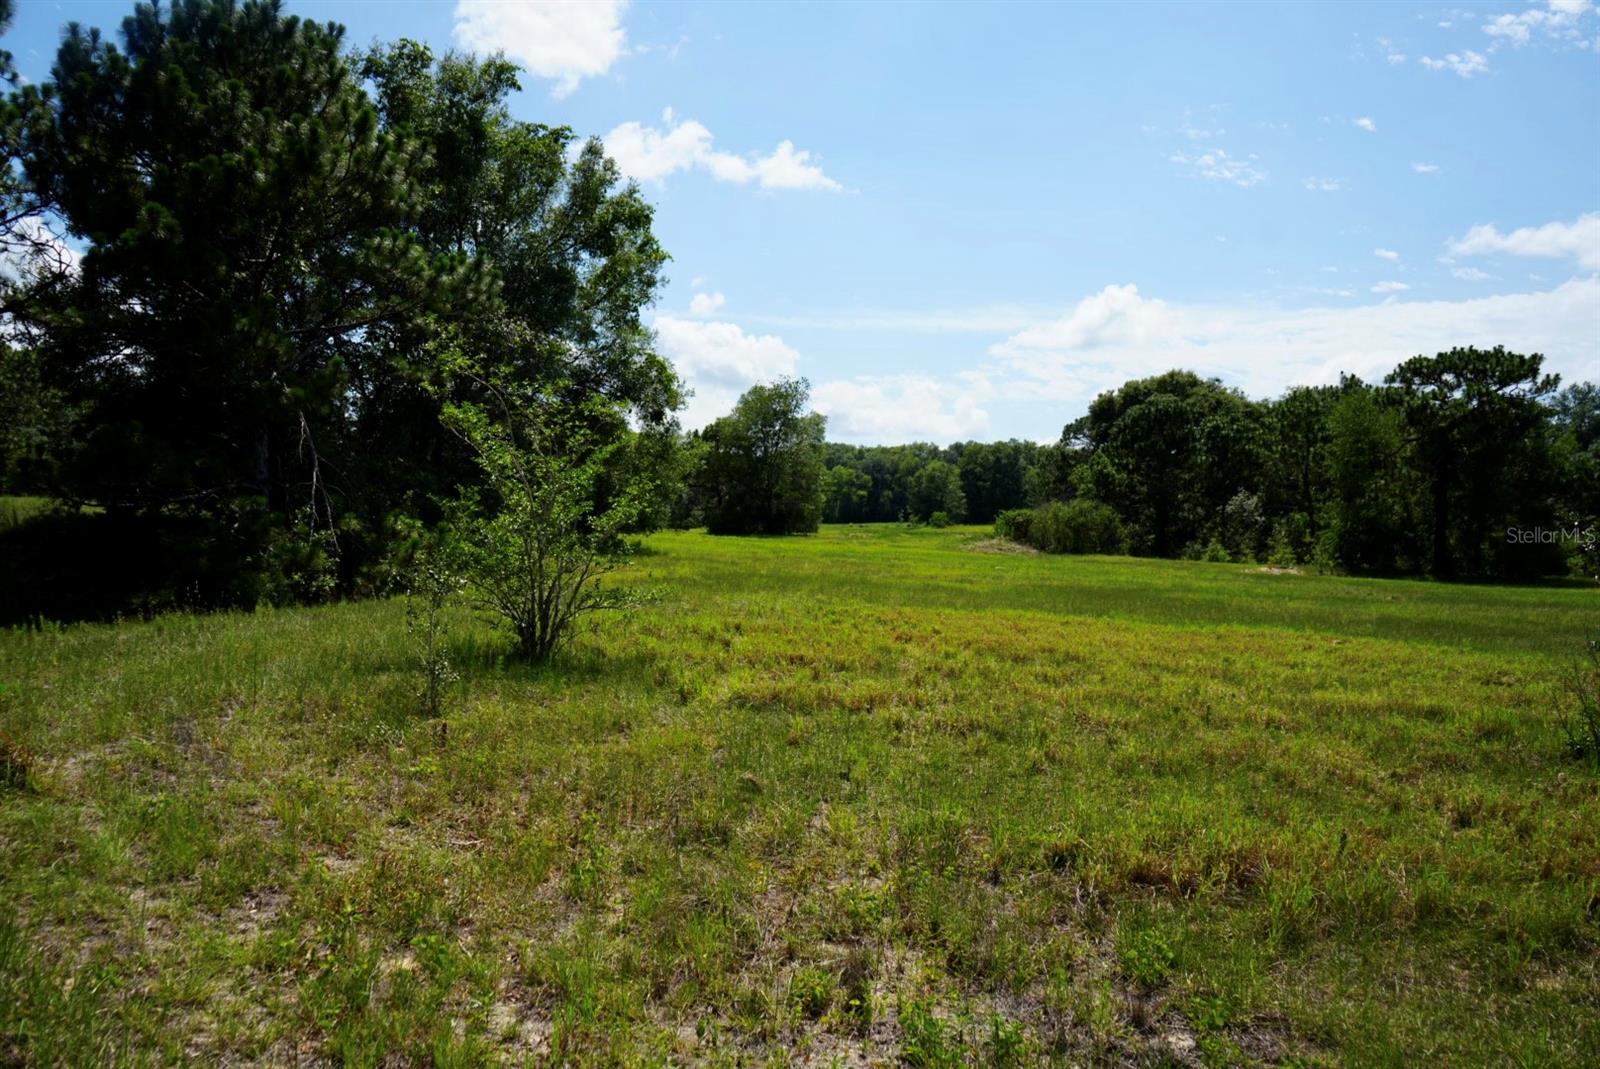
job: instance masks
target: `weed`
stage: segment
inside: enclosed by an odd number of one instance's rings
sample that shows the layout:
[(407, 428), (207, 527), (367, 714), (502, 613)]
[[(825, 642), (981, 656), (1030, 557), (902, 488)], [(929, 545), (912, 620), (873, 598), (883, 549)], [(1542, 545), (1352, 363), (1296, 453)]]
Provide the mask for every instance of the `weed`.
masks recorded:
[(1584, 657), (1574, 669), (1570, 686), (1574, 707), (1562, 723), (1568, 752), (1574, 759), (1583, 761), (1600, 771), (1600, 637), (1585, 642)]
[(833, 1003), (836, 984), (836, 977), (826, 969), (814, 966), (804, 966), (796, 970), (790, 982), (790, 1000), (796, 1012), (803, 1017), (814, 1020), (822, 1017)]
[(25, 746), (5, 735), (0, 733), (0, 789), (26, 790), (30, 785), (35, 763), (34, 755)]
[(1166, 981), (1177, 956), (1164, 934), (1154, 929), (1138, 929), (1119, 944), (1118, 955), (1124, 975), (1133, 983), (1147, 990), (1156, 988)]

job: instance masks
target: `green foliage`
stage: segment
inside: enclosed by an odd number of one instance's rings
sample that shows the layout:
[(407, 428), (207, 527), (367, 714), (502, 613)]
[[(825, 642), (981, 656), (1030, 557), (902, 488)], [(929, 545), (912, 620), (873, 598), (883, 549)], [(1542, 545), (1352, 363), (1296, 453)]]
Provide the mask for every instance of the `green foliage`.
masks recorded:
[(376, 112), (349, 68), (339, 28), (295, 19), (272, 3), (209, 0), (163, 8), (142, 5), (122, 26), (123, 50), (76, 24), (67, 29), (49, 86), (22, 89), (24, 170), (34, 200), (91, 241), (80, 271), (53, 278), (13, 304), (20, 322), (41, 334), (56, 379), (72, 381), (88, 427), (65, 477), (82, 497), (151, 510), (176, 501), (219, 500), (250, 491), (286, 515), (306, 502), (290, 491), (310, 484), (311, 507), (321, 508), (318, 447), (329, 438), (352, 375), (360, 375), (361, 337), (379, 324), (408, 320), (470, 292), (476, 283), (467, 257), (430, 257), (406, 229), (417, 202), (410, 149), (379, 129)]
[(856, 468), (840, 465), (828, 469), (823, 480), (823, 521), (832, 523), (849, 522), (860, 514), (872, 490), (872, 478), (866, 473)]
[(818, 966), (804, 966), (796, 970), (790, 982), (790, 999), (795, 1011), (803, 1017), (815, 1020), (823, 1016), (834, 1002), (837, 979), (831, 971)]
[(622, 413), (597, 399), (577, 409), (545, 396), (521, 393), (512, 385), (485, 381), (497, 410), (473, 404), (449, 404), (443, 412), (447, 423), (471, 449), (484, 475), (484, 491), (466, 487), (450, 514), (461, 569), (476, 600), (510, 626), (520, 656), (531, 661), (547, 661), (572, 638), (581, 619), (598, 611), (623, 609), (638, 603), (635, 594), (604, 585), (605, 577), (626, 561), (621, 535), (640, 517), (649, 502), (649, 485), (643, 479), (609, 486), (609, 497), (601, 502), (598, 489), (620, 440), (617, 429)]
[(938, 1017), (927, 1000), (914, 998), (901, 1002), (898, 1013), (902, 1036), (902, 1056), (906, 1064), (917, 1069), (939, 1069), (960, 1065), (962, 1061), (960, 1046), (950, 1034), (945, 1022)]
[(407, 593), (406, 626), (415, 646), (418, 665), (422, 679), (418, 695), (424, 716), (437, 719), (444, 712), (444, 691), (460, 677), (451, 662), (445, 611), (462, 587), (452, 532), (444, 532), (425, 542), (412, 558)]
[[(11, 164), (0, 184), (0, 239), (26, 269), (0, 287), (14, 330), (0, 367), (0, 489), (24, 486), (149, 517), (175, 509), (215, 524), (219, 545), (239, 539), (228, 518), (250, 498), (265, 508), (244, 558), (273, 602), (372, 592), (398, 518), (440, 519), (436, 501), (479, 479), (471, 453), (439, 426), (442, 404), (485, 402), (471, 386), (441, 392), (440, 337), (466, 344), (507, 377), (582, 405), (593, 394), (628, 410), (636, 423), (614, 465), (657, 468), (657, 486), (670, 484), (671, 413), (682, 401), (677, 381), (640, 316), (659, 288), (666, 255), (650, 232), (654, 211), (593, 140), (580, 145), (569, 129), (512, 120), (505, 101), (518, 88), (515, 67), (502, 58), (435, 57), (413, 41), (347, 55), (341, 28), (289, 17), (276, 2), (199, 0), (170, 7), (141, 5), (124, 25), (120, 48), (87, 27), (68, 28), (50, 82), (24, 87), (6, 101), (0, 137)], [(79, 271), (52, 230), (62, 224), (88, 246)], [(641, 515), (641, 527), (664, 522), (670, 500)], [(150, 571), (140, 597), (159, 598), (160, 574)]]
[(1585, 643), (1584, 657), (1574, 669), (1571, 685), (1572, 710), (1562, 723), (1568, 753), (1575, 759), (1583, 761), (1600, 771), (1600, 638), (1591, 638)]
[(1231, 557), (1235, 560), (1244, 562), (1256, 560), (1261, 556), (1268, 534), (1268, 525), (1259, 497), (1241, 489), (1224, 506), (1219, 537)]
[(926, 522), (936, 513), (941, 513), (958, 522), (966, 516), (966, 503), (960, 472), (956, 467), (941, 460), (935, 460), (920, 468), (911, 478), (907, 490), (908, 500), (907, 509), (911, 519)]
[(1138, 987), (1148, 990), (1161, 986), (1167, 979), (1175, 961), (1175, 954), (1168, 940), (1161, 931), (1151, 928), (1139, 928), (1131, 931), (1118, 947), (1118, 958), (1125, 976)]
[(1400, 417), (1371, 390), (1354, 383), (1334, 405), (1329, 415), (1331, 441), (1327, 452), (1330, 477), (1331, 518), (1322, 535), (1324, 557), (1349, 571), (1393, 572), (1413, 562), (1415, 552), (1414, 483), (1401, 463), (1402, 433)]
[(1136, 380), (1096, 398), (1085, 418), (1065, 436), (1081, 437), (1091, 453), (1073, 477), (1086, 494), (1114, 507), (1127, 525), (1134, 551), (1169, 557), (1189, 543), (1210, 533), (1230, 497), (1238, 490), (1237, 473), (1260, 469), (1262, 408), (1219, 382), (1176, 370), (1150, 379)]
[(39, 350), (0, 344), (0, 495), (50, 489), (58, 483), (58, 460), (70, 447), (75, 416), (63, 389), (49, 380), (43, 354)]
[(928, 517), (927, 523), (930, 527), (939, 528), (945, 528), (950, 526), (955, 522), (947, 512), (941, 511), (937, 511)]
[(1433, 357), (1418, 356), (1403, 363), (1386, 378), (1405, 423), (1408, 446), (1415, 468), (1427, 486), (1425, 508), (1429, 523), (1429, 568), (1434, 577), (1447, 578), (1462, 572), (1482, 573), (1489, 540), (1502, 541), (1507, 524), (1531, 525), (1551, 518), (1544, 504), (1527, 492), (1538, 489), (1547, 466), (1542, 439), (1534, 433), (1548, 416), (1541, 402), (1555, 391), (1559, 379), (1541, 374), (1542, 356), (1514, 354), (1498, 346), (1493, 349), (1457, 348)]
[(330, 520), (307, 508), (288, 529), (275, 531), (270, 536), (262, 578), (263, 599), (276, 606), (323, 603), (333, 598), (338, 586), (337, 564), (339, 553), (338, 540)]
[(696, 481), (705, 500), (704, 515), (708, 529), (715, 534), (783, 534), (815, 532), (820, 522), (824, 498), (824, 416), (808, 411), (809, 387), (804, 378), (754, 386), (741, 397), (732, 414), (712, 423), (700, 433), (707, 446)]
[(1046, 553), (1074, 553), (1118, 554), (1125, 551), (1126, 541), (1121, 522), (1114, 510), (1100, 502), (1081, 498), (1068, 502), (1048, 502), (1029, 512), (1024, 520), (1008, 512), (1003, 526), (998, 520), (996, 530), (1002, 536), (1026, 543)]
[(1025, 544), (1031, 544), (1031, 527), (1035, 510), (1031, 508), (1016, 508), (1005, 510), (996, 515), (994, 522), (994, 531), (997, 537)]

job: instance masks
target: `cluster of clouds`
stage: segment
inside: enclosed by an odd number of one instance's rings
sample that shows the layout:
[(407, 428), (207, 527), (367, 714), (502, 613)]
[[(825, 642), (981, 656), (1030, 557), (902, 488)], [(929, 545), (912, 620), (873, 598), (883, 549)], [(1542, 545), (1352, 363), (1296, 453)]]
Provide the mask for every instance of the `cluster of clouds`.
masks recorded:
[(1134, 286), (1111, 286), (1084, 300), (1054, 323), (1024, 331), (993, 346), (989, 354), (1014, 375), (1009, 389), (1017, 395), (1081, 403), (1131, 377), (1154, 374), (1172, 367), (1190, 367), (1214, 373), (1254, 396), (1273, 396), (1291, 384), (1335, 382), (1342, 371), (1377, 378), (1407, 356), (1437, 350), (1443, 337), (1457, 344), (1506, 344), (1551, 355), (1554, 371), (1592, 368), (1600, 349), (1594, 330), (1600, 278), (1576, 278), (1550, 291), (1447, 301), (1391, 301), (1364, 307), (1293, 309), (1172, 304), (1140, 295)]
[(661, 128), (630, 121), (619, 125), (602, 138), (607, 152), (625, 174), (642, 182), (659, 182), (673, 174), (694, 169), (704, 171), (719, 181), (744, 184), (753, 182), (765, 189), (842, 191), (842, 185), (826, 174), (808, 151), (797, 150), (792, 142), (784, 139), (770, 154), (745, 156), (714, 149), (712, 133), (697, 120), (679, 120), (670, 107), (663, 111)]
[[(1450, 51), (1438, 57), (1423, 55), (1417, 60), (1426, 70), (1452, 73), (1464, 79), (1470, 79), (1490, 72), (1489, 55), (1505, 44), (1519, 48), (1539, 41), (1560, 46), (1600, 51), (1600, 36), (1592, 36), (1590, 18), (1596, 11), (1594, 0), (1545, 0), (1519, 12), (1496, 15), (1483, 19), (1481, 29), (1490, 39), (1483, 52), (1467, 48)], [(1396, 51), (1388, 38), (1378, 38), (1388, 63), (1397, 65), (1406, 62), (1406, 54)], [(1470, 21), (1478, 17), (1472, 11), (1454, 13), (1463, 20)], [(1439, 28), (1452, 28), (1453, 20), (1438, 21)]]
[(1533, 7), (1519, 13), (1497, 15), (1483, 24), (1484, 32), (1499, 40), (1507, 41), (1514, 45), (1526, 45), (1538, 35), (1573, 44), (1583, 43), (1580, 47), (1591, 47), (1592, 43), (1586, 40), (1586, 19), (1594, 10), (1593, 0), (1547, 0), (1545, 7)]
[[(1370, 288), (1386, 300), (1361, 306), (1287, 308), (1275, 305), (1178, 303), (1143, 294), (1134, 283), (1108, 285), (1057, 314), (1031, 314), (1009, 307), (933, 312), (878, 312), (793, 322), (815, 329), (884, 329), (1001, 334), (971, 367), (956, 372), (852, 376), (813, 383), (813, 406), (829, 417), (829, 438), (851, 442), (950, 441), (989, 435), (994, 404), (1048, 403), (1054, 416), (1132, 378), (1183, 366), (1216, 375), (1252, 396), (1275, 396), (1292, 384), (1334, 383), (1343, 372), (1376, 380), (1410, 355), (1435, 352), (1442, 344), (1504, 345), (1547, 355), (1549, 369), (1569, 377), (1591, 377), (1600, 359), (1600, 276), (1588, 273), (1544, 291), (1447, 300), (1399, 300), (1411, 287), (1403, 281), (1385, 279)], [(726, 304), (721, 293), (698, 293), (688, 315), (658, 315), (655, 325), (661, 347), (695, 393), (683, 421), (696, 428), (725, 413), (750, 384), (805, 372), (802, 354), (774, 334), (751, 333), (735, 323), (709, 319)], [(1551, 259), (1587, 272), (1600, 272), (1600, 212), (1572, 220), (1503, 231), (1493, 224), (1480, 224), (1447, 243), (1442, 259), (1457, 279), (1486, 280), (1496, 276), (1457, 260), (1491, 256)], [(1397, 250), (1378, 247), (1373, 257), (1396, 266), (1404, 259)], [(1329, 296), (1353, 297), (1350, 290), (1327, 290)]]
[[(502, 52), (536, 76), (552, 82), (551, 94), (558, 99), (573, 93), (585, 79), (604, 76), (623, 58), (644, 49), (629, 47), (624, 20), (628, 0), (524, 0), (514, 3), (503, 0), (457, 0), (454, 11), (454, 38), (463, 48), (481, 52)], [(660, 128), (636, 122), (621, 123), (602, 139), (623, 172), (640, 181), (660, 182), (673, 173), (698, 169), (725, 183), (755, 184), (764, 189), (842, 191), (842, 184), (825, 174), (812, 154), (783, 139), (770, 153), (741, 155), (715, 149), (711, 132), (696, 120), (677, 121), (668, 107)]]
[(499, 0), (457, 0), (454, 11), (454, 37), (466, 49), (483, 52), (503, 52), (536, 76), (553, 81), (551, 92), (557, 99), (571, 94), (584, 79), (604, 75), (627, 52), (626, 33), (621, 21), (627, 6), (626, 0), (586, 0), (580, 4), (534, 0), (514, 4)]
[[(1476, 225), (1448, 243), (1441, 260), (1457, 280), (1486, 281), (1498, 276), (1464, 260), (1485, 257), (1544, 258), (1589, 272), (1546, 291), (1445, 301), (1399, 300), (1411, 287), (1398, 279), (1379, 280), (1369, 288), (1385, 300), (1362, 306), (1294, 308), (1249, 304), (1183, 304), (1145, 295), (1132, 283), (1109, 285), (1052, 315), (1006, 307), (936, 311), (869, 311), (823, 321), (792, 321), (816, 329), (959, 332), (1000, 338), (978, 351), (975, 366), (954, 372), (847, 376), (813, 383), (812, 403), (830, 419), (830, 437), (850, 441), (952, 440), (987, 435), (995, 403), (1086, 404), (1095, 394), (1131, 378), (1183, 365), (1212, 373), (1256, 396), (1271, 396), (1293, 383), (1334, 382), (1342, 371), (1376, 378), (1409, 354), (1435, 351), (1442, 338), (1461, 344), (1505, 344), (1550, 355), (1553, 371), (1591, 372), (1600, 356), (1600, 212), (1573, 219), (1502, 231), (1494, 222)], [(455, 39), (465, 49), (503, 52), (564, 97), (645, 49), (630, 44), (624, 22), (628, 0), (498, 2), (494, 0), (456, 0)], [(726, 296), (701, 289), (681, 313), (658, 313), (653, 323), (661, 353), (672, 361), (694, 393), (682, 421), (696, 428), (725, 413), (749, 385), (805, 372), (803, 355), (776, 333), (756, 332), (726, 318)], [(772, 190), (842, 191), (814, 154), (782, 139), (770, 152), (733, 152), (719, 147), (706, 125), (665, 110), (658, 124), (625, 121), (603, 137), (608, 152), (627, 175), (649, 184), (692, 171), (717, 181)], [(1543, 0), (1523, 10), (1480, 20), (1487, 43), (1414, 58), (1422, 68), (1469, 79), (1490, 73), (1490, 57), (1499, 49), (1540, 45), (1600, 50), (1593, 0)], [(1269, 178), (1259, 157), (1222, 148), (1226, 132), (1215, 123), (1184, 121), (1181, 147), (1166, 159), (1196, 177), (1249, 189)], [(1346, 187), (1345, 178), (1325, 176), (1303, 179), (1306, 190), (1333, 193)], [(1379, 39), (1385, 61), (1397, 67), (1413, 60), (1388, 39)], [(46, 232), (37, 244), (70, 260), (74, 254)], [(1399, 252), (1377, 247), (1373, 256), (1404, 273)], [(1375, 135), (1379, 124), (1370, 116), (1355, 116), (1349, 125)], [(1416, 161), (1411, 168), (1418, 175), (1439, 174), (1439, 165)], [(1324, 296), (1353, 297), (1352, 289), (1327, 289)]]
[(1493, 223), (1472, 226), (1464, 237), (1451, 241), (1446, 262), (1453, 262), (1453, 258), (1497, 254), (1572, 261), (1582, 270), (1600, 271), (1600, 212), (1582, 214), (1572, 223), (1553, 222), (1536, 227), (1522, 227), (1503, 234)]
[(1256, 185), (1265, 180), (1266, 174), (1254, 164), (1257, 158), (1254, 154), (1242, 159), (1231, 156), (1220, 147), (1199, 153), (1174, 152), (1168, 161), (1189, 168), (1193, 174), (1203, 178), (1230, 182), (1244, 188)]

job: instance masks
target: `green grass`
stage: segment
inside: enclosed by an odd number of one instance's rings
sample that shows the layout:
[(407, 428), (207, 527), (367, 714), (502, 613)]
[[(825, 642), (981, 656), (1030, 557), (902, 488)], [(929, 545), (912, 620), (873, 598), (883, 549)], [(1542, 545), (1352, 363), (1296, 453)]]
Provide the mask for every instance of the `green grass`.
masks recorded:
[(12, 496), (0, 495), (0, 532), (19, 526), (35, 516), (47, 511), (53, 503), (50, 498), (31, 496)]
[(0, 1063), (220, 1062), (468, 1065), (522, 1060), (614, 1064), (1029, 1064), (1049, 1062), (1582, 1065), (1600, 1043), (1600, 778), (1562, 757), (1562, 676), (1600, 612), (1600, 593), (1575, 587), (1489, 587), (1271, 574), (1256, 567), (974, 552), (976, 530), (832, 529), (804, 540), (655, 535), (628, 580), (666, 586), (666, 600), (588, 636), (553, 670), (506, 664), (502, 639), (463, 610), (454, 621), (458, 683), (443, 720), (423, 720), (399, 601), (0, 635), (0, 729), (31, 762), (26, 784), (0, 792)]

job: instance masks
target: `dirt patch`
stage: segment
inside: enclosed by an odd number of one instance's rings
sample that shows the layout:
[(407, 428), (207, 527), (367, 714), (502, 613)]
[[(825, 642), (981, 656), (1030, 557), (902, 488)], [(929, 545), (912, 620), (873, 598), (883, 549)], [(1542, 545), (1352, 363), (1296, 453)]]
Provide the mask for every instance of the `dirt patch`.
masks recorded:
[(1297, 575), (1302, 574), (1298, 567), (1266, 565), (1257, 569), (1258, 572), (1274, 575)]
[(1040, 555), (1040, 551), (1033, 547), (1007, 539), (999, 538), (989, 538), (967, 544), (965, 548), (974, 552), (1008, 555), (1016, 555), (1033, 556)]

